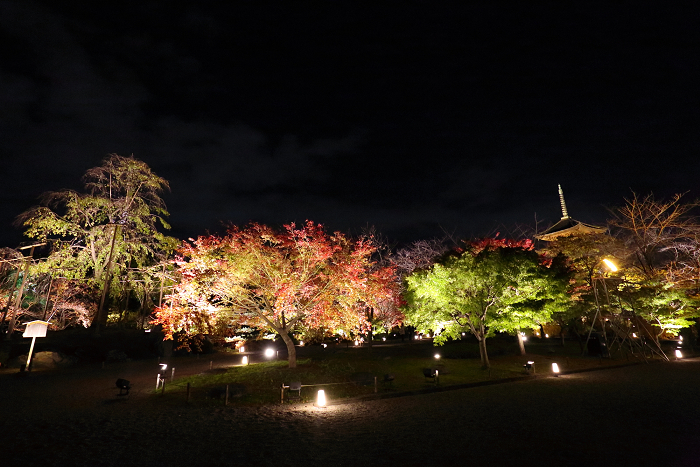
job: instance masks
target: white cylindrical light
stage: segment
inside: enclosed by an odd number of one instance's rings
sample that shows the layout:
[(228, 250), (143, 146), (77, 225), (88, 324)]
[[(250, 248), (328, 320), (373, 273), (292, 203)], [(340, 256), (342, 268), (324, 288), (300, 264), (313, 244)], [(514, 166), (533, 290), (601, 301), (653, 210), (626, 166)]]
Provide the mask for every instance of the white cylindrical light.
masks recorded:
[(319, 390), (318, 389), (316, 406), (319, 407), (325, 407), (326, 405), (326, 400), (325, 391), (323, 390)]
[(679, 349), (678, 348), (675, 352), (675, 355), (677, 359), (681, 359), (683, 357), (682, 354), (681, 350)]
[(560, 371), (557, 363), (552, 363), (552, 370), (555, 375), (558, 375)]
[(243, 346), (242, 346), (239, 348), (239, 352), (242, 353), (246, 352), (245, 351), (245, 347)]
[(242, 361), (243, 366), (248, 365), (248, 356), (243, 356)]

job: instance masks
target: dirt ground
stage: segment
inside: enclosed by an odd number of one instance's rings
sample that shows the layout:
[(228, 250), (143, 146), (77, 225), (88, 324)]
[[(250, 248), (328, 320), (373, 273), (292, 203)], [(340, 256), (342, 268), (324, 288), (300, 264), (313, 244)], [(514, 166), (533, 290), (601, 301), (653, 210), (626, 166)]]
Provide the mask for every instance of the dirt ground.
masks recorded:
[[(700, 385), (700, 358), (675, 362), (640, 365), (488, 386), (379, 400), (345, 402), (322, 409), (306, 404), (261, 407), (197, 406), (160, 399), (148, 394), (155, 383), (152, 370), (157, 362), (137, 362), (100, 368), (72, 368), (57, 372), (34, 372), (28, 375), (0, 374), (0, 428), (1, 438), (0, 465), (9, 467), (38, 465), (129, 466), (272, 465), (276, 466), (437, 465), (636, 465), (700, 466), (700, 409), (697, 402)], [(174, 362), (178, 376), (208, 368), (208, 359), (189, 358)], [(134, 386), (130, 397), (118, 397), (114, 383), (117, 377), (131, 378)], [(225, 357), (215, 357), (212, 366), (226, 364)]]

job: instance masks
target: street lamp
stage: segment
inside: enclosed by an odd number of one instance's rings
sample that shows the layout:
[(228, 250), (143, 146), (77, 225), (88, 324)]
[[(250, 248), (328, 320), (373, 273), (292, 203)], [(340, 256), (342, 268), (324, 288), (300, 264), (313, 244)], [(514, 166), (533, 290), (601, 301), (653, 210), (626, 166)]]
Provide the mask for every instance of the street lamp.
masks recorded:
[(616, 272), (618, 269), (616, 265), (610, 260), (606, 258), (602, 260), (603, 262), (608, 268), (612, 272)]
[[(596, 312), (592, 322), (590, 331), (586, 340), (586, 348), (588, 347), (588, 343), (590, 339), (597, 319), (600, 314), (600, 306), (598, 296), (598, 292), (595, 284), (597, 280), (603, 279), (603, 284), (606, 296), (607, 296), (607, 287), (603, 277), (602, 276), (598, 278), (593, 277), (593, 290), (595, 299), (596, 307)], [(601, 262), (612, 272), (618, 271), (618, 267), (610, 259), (604, 258)], [(603, 322), (603, 330), (602, 335), (605, 340), (605, 327)], [(604, 355), (602, 347), (601, 349), (601, 356)]]

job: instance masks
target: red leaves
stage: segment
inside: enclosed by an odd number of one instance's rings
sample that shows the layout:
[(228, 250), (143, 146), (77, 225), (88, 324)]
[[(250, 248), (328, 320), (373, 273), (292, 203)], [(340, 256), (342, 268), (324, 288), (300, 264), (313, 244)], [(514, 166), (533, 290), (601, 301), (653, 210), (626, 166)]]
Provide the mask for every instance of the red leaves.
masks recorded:
[(362, 240), (354, 242), (338, 232), (329, 235), (321, 225), (309, 221), (298, 227), (293, 223), (276, 230), (262, 224), (252, 223), (244, 228), (232, 226), (225, 237), (204, 236), (183, 244), (175, 261), (183, 279), (169, 301), (176, 306), (158, 311), (158, 319), (161, 324), (186, 331), (188, 322), (200, 329), (213, 309), (225, 309), (230, 313), (248, 313), (260, 326), (271, 327), (276, 332), (298, 323), (313, 327), (359, 329), (368, 326), (363, 311), (368, 307), (378, 308), (384, 303), (397, 301), (398, 290), (393, 267), (377, 268), (371, 257), (376, 249), (370, 242)]
[(488, 250), (495, 250), (499, 248), (521, 248), (525, 250), (534, 250), (534, 244), (531, 239), (517, 240), (502, 238), (497, 238), (498, 234), (493, 238), (485, 238), (468, 242), (468, 244), (470, 251), (473, 255), (478, 255), (481, 251)]

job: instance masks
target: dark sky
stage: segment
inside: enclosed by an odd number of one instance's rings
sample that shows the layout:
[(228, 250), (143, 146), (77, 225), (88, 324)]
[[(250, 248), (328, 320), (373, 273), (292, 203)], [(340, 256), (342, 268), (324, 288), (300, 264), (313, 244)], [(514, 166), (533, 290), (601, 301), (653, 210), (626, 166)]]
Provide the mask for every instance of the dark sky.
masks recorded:
[(631, 190), (663, 196), (689, 190), (688, 201), (695, 199), (700, 166), (700, 35), (698, 7), (658, 2), (486, 2), (478, 7), (461, 2), (406, 1), (366, 2), (212, 2), (176, 9), (171, 2), (104, 2), (0, 0), (0, 155), (1, 165), (0, 246), (17, 246), (22, 232), (11, 225), (15, 216), (35, 204), (42, 191), (81, 187), (80, 176), (110, 153), (133, 154), (172, 184), (166, 197), (175, 236), (183, 238), (221, 229), (222, 222), (244, 223), (253, 220), (274, 224), (311, 219), (348, 232), (373, 224), (391, 239), (404, 241), (453, 233), (459, 236), (484, 234), (498, 226), (543, 221), (540, 230), (561, 217), (556, 184), (563, 185), (570, 214), (579, 220), (601, 224), (608, 216), (605, 206), (620, 205)]

